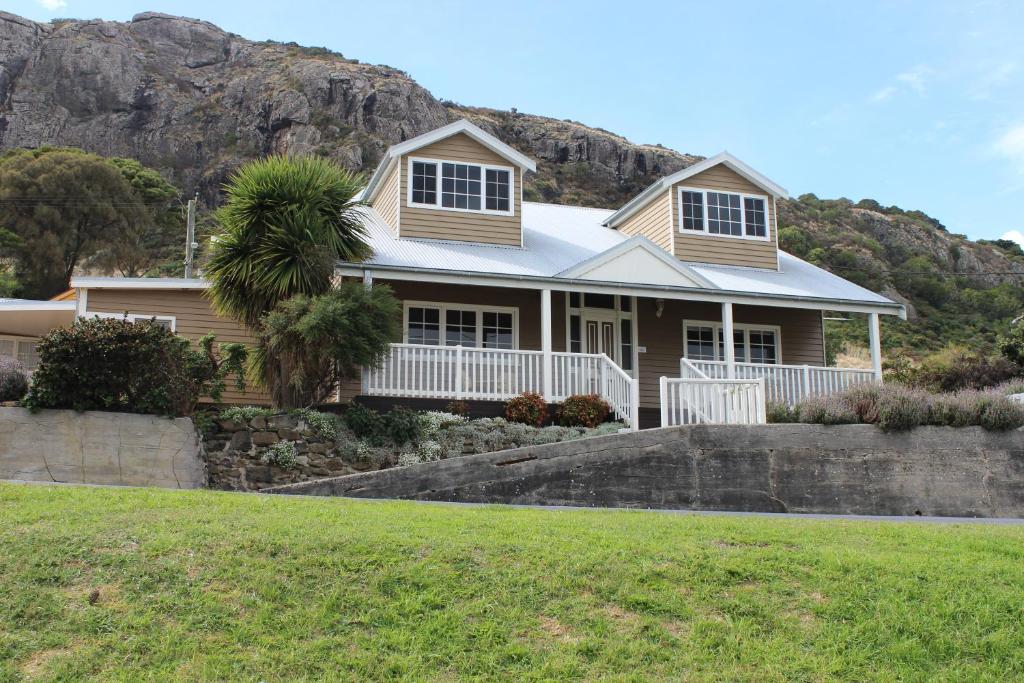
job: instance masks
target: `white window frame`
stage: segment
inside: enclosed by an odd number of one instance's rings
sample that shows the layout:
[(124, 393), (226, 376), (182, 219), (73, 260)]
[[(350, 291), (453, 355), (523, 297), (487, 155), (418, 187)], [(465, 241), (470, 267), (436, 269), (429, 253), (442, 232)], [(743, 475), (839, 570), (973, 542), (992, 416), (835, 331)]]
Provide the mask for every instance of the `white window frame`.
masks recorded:
[[(403, 343), (408, 344), (408, 335), (409, 313), (410, 308), (431, 308), (439, 310), (439, 344), (435, 347), (446, 347), (445, 341), (446, 333), (446, 314), (448, 310), (471, 311), (476, 314), (476, 339), (479, 345), (463, 348), (473, 348), (498, 351), (519, 350), (519, 307), (510, 307), (455, 303), (451, 302), (415, 301), (403, 301)], [(505, 313), (511, 313), (513, 322), (513, 345), (511, 349), (488, 348), (483, 346), (483, 316), (484, 312)], [(447, 348), (458, 348), (454, 346)]]
[[(515, 194), (517, 187), (515, 167), (448, 159), (441, 159), (409, 156), (407, 162), (407, 206), (414, 208), (422, 208), (463, 213), (508, 216), (515, 216)], [(440, 166), (444, 163), (449, 163), (477, 167), (481, 169), (481, 209), (465, 209), (453, 207), (443, 207), (442, 202), (442, 170)], [(414, 162), (436, 164), (436, 203), (432, 204), (413, 202), (413, 166)], [(486, 209), (486, 170), (505, 171), (509, 173), (509, 211), (504, 211)]]
[[(23, 343), (36, 348), (41, 340), (38, 338), (17, 336), (11, 335), (0, 335), (0, 341), (9, 342), (13, 342), (12, 347), (13, 356), (0, 355), (0, 358), (6, 358), (20, 363), (19, 355), (20, 347)], [(33, 372), (35, 368), (24, 367), (25, 371), (29, 373)]]
[[(686, 186), (678, 186), (676, 191), (678, 211), (677, 220), (677, 233), (687, 235), (699, 235), (720, 238), (767, 242), (771, 241), (773, 232), (771, 223), (773, 215), (769, 210), (769, 197), (765, 195), (738, 192), (727, 190)], [(707, 192), (740, 196), (741, 223), (743, 234), (739, 235), (712, 233), (708, 232), (708, 213)], [(701, 193), (703, 210), (702, 212), (703, 224), (703, 230), (684, 229), (684, 221), (683, 192)], [(764, 201), (765, 225), (765, 236), (751, 236), (746, 234), (746, 205), (744, 200), (748, 198)]]
[(170, 331), (176, 334), (176, 317), (164, 315), (125, 313), (95, 312), (87, 312), (81, 317), (88, 319), (95, 317), (103, 319), (122, 319), (134, 323), (141, 320), (148, 321), (153, 320), (170, 322)]
[[(772, 332), (775, 337), (775, 343), (776, 365), (782, 365), (782, 344), (781, 327), (776, 325), (749, 323), (733, 323), (734, 331), (743, 331), (744, 356), (750, 359), (750, 331), (765, 331)], [(688, 359), (687, 328), (691, 326), (696, 327), (710, 327), (714, 329), (715, 350), (716, 362), (724, 361), (724, 349), (717, 343), (720, 335), (724, 344), (725, 342), (722, 322), (693, 320), (684, 320), (682, 330), (683, 357)], [(742, 362), (760, 365), (770, 365), (768, 364), (736, 360)]]

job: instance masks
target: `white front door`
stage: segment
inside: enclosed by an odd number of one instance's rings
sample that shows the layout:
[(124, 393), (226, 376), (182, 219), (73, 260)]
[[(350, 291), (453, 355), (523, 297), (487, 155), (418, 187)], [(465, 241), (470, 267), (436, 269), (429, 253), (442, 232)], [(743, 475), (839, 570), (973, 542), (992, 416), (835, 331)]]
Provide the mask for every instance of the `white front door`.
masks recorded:
[(615, 313), (610, 311), (606, 313), (597, 311), (588, 310), (583, 313), (583, 331), (584, 353), (599, 354), (604, 353), (615, 362), (619, 364), (619, 346), (617, 342), (617, 330)]

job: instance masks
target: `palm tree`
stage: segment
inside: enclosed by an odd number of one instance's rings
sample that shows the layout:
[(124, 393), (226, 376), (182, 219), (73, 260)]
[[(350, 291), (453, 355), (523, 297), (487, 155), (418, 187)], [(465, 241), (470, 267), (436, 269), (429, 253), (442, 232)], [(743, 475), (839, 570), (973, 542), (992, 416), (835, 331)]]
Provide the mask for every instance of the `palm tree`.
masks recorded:
[[(317, 296), (330, 290), (336, 261), (358, 262), (371, 255), (359, 210), (363, 203), (355, 197), (363, 185), (362, 174), (354, 174), (323, 158), (273, 156), (241, 166), (226, 183), (226, 203), (215, 213), (219, 231), (215, 234), (204, 271), (211, 284), (208, 295), (218, 313), (237, 319), (257, 334), (261, 330), (263, 317), (282, 302), (298, 294)], [(250, 379), (269, 389), (276, 406), (291, 406), (289, 387), (289, 359), (272, 357), (264, 345), (250, 355)]]

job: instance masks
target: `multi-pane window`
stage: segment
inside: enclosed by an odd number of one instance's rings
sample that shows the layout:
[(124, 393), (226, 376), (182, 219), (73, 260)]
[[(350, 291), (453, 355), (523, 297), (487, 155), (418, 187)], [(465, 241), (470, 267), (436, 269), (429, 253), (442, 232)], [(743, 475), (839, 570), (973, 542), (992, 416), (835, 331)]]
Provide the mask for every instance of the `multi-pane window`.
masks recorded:
[(477, 210), (481, 209), (481, 167), (476, 165), (449, 163), (442, 163), (442, 180), (441, 205), (446, 208)]
[(579, 315), (570, 315), (569, 320), (569, 340), (570, 338), (569, 351), (572, 353), (582, 353), (582, 341), (581, 318)]
[(628, 372), (632, 370), (633, 353), (632, 334), (632, 320), (629, 318), (621, 318), (620, 323), (621, 367)]
[(512, 213), (513, 173), (512, 168), (497, 168), (479, 164), (426, 160), (411, 160), (409, 171), (410, 183), (409, 200), (412, 205), (437, 207), (445, 209), (503, 213)]
[(447, 309), (445, 317), (446, 322), (445, 333), (445, 345), (450, 346), (460, 346), (475, 347), (477, 338), (477, 315), (475, 311), (467, 310)]
[(482, 323), (483, 337), (483, 348), (514, 349), (514, 338), (513, 315), (509, 312), (498, 312), (484, 311)]
[(703, 192), (683, 191), (681, 193), (682, 217), (682, 228), (686, 230), (704, 231), (704, 215)]
[(495, 309), (454, 304), (414, 304), (406, 307), (406, 340), (408, 344), (458, 346), (474, 348), (514, 349), (516, 345), (516, 317), (513, 309)]
[(419, 204), (437, 204), (436, 192), (437, 186), (437, 164), (428, 162), (412, 162), (412, 202)]
[(680, 231), (697, 232), (704, 232), (711, 235), (760, 239), (768, 239), (767, 201), (764, 197), (750, 196), (734, 193), (689, 189), (679, 189), (680, 217)]
[(506, 170), (486, 169), (486, 194), (485, 205), (488, 210), (503, 211), (508, 211), (510, 206), (510, 172)]
[(777, 353), (776, 335), (774, 331), (749, 329), (749, 340), (750, 362), (768, 364), (778, 364)]
[(718, 360), (715, 341), (716, 337), (715, 330), (712, 326), (704, 326), (688, 325), (686, 329), (685, 342), (686, 348), (685, 353), (687, 358), (693, 360), (707, 360), (711, 361)]
[(407, 340), (410, 344), (433, 345), (439, 345), (440, 339), (440, 309), (431, 307), (410, 307), (408, 311), (407, 334)]
[(749, 197), (744, 197), (745, 234), (749, 236), (767, 237), (766, 219), (765, 200), (761, 198)]
[(707, 231), (711, 234), (720, 234), (736, 236), (743, 236), (741, 195), (715, 192), (706, 192), (707, 208)]
[[(773, 329), (755, 325), (735, 324), (734, 329), (733, 347), (736, 362), (746, 362), (766, 364), (776, 364), (780, 363), (778, 327)], [(686, 322), (684, 328), (685, 357), (691, 360), (716, 361), (725, 361), (725, 352), (722, 325), (715, 322)]]
[(37, 368), (39, 358), (37, 350), (37, 343), (35, 340), (23, 339), (0, 339), (0, 359), (6, 359), (18, 361), (26, 371), (33, 371)]

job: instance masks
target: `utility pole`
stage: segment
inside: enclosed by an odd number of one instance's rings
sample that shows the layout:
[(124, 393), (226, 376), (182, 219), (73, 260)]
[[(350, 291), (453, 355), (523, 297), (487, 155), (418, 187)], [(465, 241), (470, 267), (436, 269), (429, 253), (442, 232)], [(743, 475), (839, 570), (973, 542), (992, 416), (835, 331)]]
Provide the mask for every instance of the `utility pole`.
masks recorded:
[(193, 274), (194, 250), (199, 246), (195, 241), (195, 216), (198, 193), (196, 193), (195, 197), (189, 200), (187, 204), (186, 256), (184, 261), (185, 279), (191, 279)]

